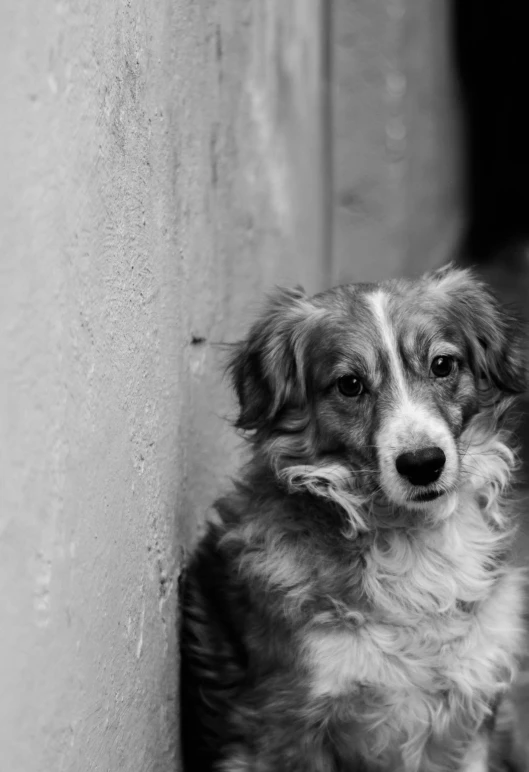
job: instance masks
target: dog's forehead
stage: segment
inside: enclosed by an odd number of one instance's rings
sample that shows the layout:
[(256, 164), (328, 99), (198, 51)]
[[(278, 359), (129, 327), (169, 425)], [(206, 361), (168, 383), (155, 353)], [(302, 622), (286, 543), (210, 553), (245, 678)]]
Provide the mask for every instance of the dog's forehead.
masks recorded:
[(335, 354), (357, 352), (362, 358), (368, 358), (377, 347), (377, 343), (379, 336), (368, 298), (370, 291), (374, 291), (377, 285), (360, 285), (356, 284), (338, 287), (321, 294), (314, 299), (319, 307), (325, 309), (326, 313), (320, 317), (321, 321), (317, 331), (315, 343), (320, 350), (318, 355), (332, 358)]
[[(379, 348), (387, 342), (388, 336), (404, 344), (412, 345), (422, 338), (431, 338), (441, 333), (451, 336), (452, 332), (446, 303), (440, 303), (435, 293), (424, 283), (400, 280), (378, 284), (354, 284), (342, 286), (315, 297), (318, 305), (326, 308), (330, 313), (328, 317), (327, 333), (334, 329), (335, 335), (331, 337), (346, 339), (362, 348)], [(329, 335), (322, 336), (329, 341)]]
[(313, 341), (313, 367), (315, 375), (323, 382), (351, 371), (365, 375), (374, 383), (387, 379), (390, 374), (410, 366), (414, 369), (436, 349), (440, 353), (461, 349), (463, 345), (461, 331), (454, 327), (447, 305), (426, 282), (397, 280), (380, 284), (346, 285), (316, 296), (317, 305), (328, 312), (320, 317), (321, 323), (315, 326)]
[(420, 290), (418, 285), (401, 283), (393, 287), (380, 287), (366, 294), (365, 300), (370, 309), (375, 327), (380, 338), (387, 342), (388, 336), (397, 341), (407, 349), (423, 339), (431, 338), (443, 331), (448, 334), (448, 320), (444, 304), (437, 302), (435, 296), (428, 292), (428, 288), (424, 285)]

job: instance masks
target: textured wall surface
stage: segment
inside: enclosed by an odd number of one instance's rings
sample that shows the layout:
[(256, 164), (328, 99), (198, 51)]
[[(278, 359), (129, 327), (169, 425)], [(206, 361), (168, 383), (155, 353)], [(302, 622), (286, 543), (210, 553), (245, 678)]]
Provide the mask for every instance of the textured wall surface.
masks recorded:
[[(215, 344), (237, 338), (253, 315), (256, 298), (274, 282), (304, 282), (312, 290), (322, 285), (318, 142), (311, 115), (319, 109), (314, 38), (315, 1), (249, 0), (80, 0), (39, 4), (31, 0), (5, 0), (0, 9), (1, 172), (0, 177), (0, 505), (0, 768), (12, 772), (170, 772), (177, 761), (177, 584), (185, 553), (238, 454), (238, 441), (225, 419), (233, 410), (220, 376), (223, 351)], [(295, 91), (302, 73), (306, 80), (304, 91)]]
[(334, 133), (334, 219), (333, 282), (378, 280), (404, 274), (416, 274), (445, 262), (459, 241), (461, 226), (461, 176), (458, 110), (452, 59), (450, 0), (334, 0), (334, 48), (333, 111)]

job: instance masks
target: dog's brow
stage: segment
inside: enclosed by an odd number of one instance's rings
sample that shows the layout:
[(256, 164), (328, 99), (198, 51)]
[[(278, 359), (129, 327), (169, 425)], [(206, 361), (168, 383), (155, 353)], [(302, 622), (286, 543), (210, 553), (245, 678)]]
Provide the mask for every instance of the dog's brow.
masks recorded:
[(390, 369), (403, 399), (408, 399), (408, 391), (402, 363), (394, 330), (389, 319), (387, 308), (387, 296), (381, 289), (375, 292), (366, 296), (366, 298), (371, 308), (376, 324), (377, 329), (380, 335), (389, 360)]

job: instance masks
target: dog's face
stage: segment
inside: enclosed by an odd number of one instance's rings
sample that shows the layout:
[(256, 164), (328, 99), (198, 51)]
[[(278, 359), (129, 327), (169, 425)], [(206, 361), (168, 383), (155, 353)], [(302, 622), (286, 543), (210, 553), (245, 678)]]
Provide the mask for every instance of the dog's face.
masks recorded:
[[(278, 293), (236, 353), (231, 366), (241, 406), (240, 427), (254, 430), (256, 440), (278, 468), (294, 464), (339, 464), (348, 468), (358, 488), (381, 491), (391, 503), (419, 509), (458, 487), (465, 451), (460, 437), (471, 418), (480, 411), (497, 409), (507, 396), (524, 391), (524, 374), (518, 341), (520, 331), (486, 289), (469, 272), (448, 268), (415, 281), (397, 281), (374, 285), (350, 285), (336, 288), (309, 299), (300, 291)], [(494, 393), (496, 408), (489, 407)]]

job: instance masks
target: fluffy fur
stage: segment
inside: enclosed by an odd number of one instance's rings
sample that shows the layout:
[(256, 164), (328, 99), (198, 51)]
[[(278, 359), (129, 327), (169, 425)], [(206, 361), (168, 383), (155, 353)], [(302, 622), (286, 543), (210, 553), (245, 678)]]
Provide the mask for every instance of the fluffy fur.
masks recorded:
[[(190, 564), (184, 591), (182, 645), (183, 743), (186, 772), (484, 772), (492, 761), (490, 743), (495, 712), (512, 679), (522, 641), (522, 581), (509, 559), (514, 523), (507, 497), (515, 460), (506, 418), (515, 396), (525, 389), (518, 324), (470, 272), (449, 267), (416, 280), (339, 287), (308, 299), (301, 290), (277, 292), (231, 359), (230, 370), (240, 406), (238, 425), (250, 439), (251, 459), (231, 493), (216, 503), (221, 522), (210, 525)], [(433, 448), (444, 458), (439, 469), (419, 483), (397, 469), (399, 458)]]

